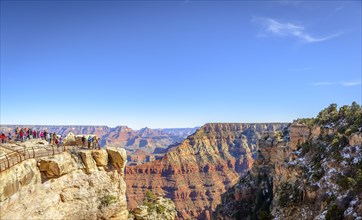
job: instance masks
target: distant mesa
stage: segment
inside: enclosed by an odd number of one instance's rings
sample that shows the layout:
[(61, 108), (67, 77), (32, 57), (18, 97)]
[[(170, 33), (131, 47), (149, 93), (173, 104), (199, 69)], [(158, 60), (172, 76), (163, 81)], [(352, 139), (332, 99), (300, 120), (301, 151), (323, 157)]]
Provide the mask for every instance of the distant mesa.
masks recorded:
[[(64, 143), (67, 145), (82, 145), (81, 139), (82, 135), (99, 137), (101, 146), (112, 146), (125, 148), (129, 155), (131, 155), (139, 149), (142, 149), (149, 157), (146, 159), (139, 157), (140, 161), (132, 161), (138, 164), (154, 160), (154, 158), (159, 158), (166, 153), (169, 146), (183, 140), (189, 135), (195, 132), (197, 128), (175, 128), (159, 129), (143, 128), (139, 130), (134, 130), (126, 126), (119, 126), (112, 128), (105, 126), (53, 126), (47, 125), (43, 126), (35, 125), (1, 125), (1, 131), (6, 133), (13, 132), (16, 127), (21, 127), (32, 128), (36, 130), (46, 130), (51, 133), (55, 132), (64, 137)], [(155, 148), (159, 149), (155, 152)]]

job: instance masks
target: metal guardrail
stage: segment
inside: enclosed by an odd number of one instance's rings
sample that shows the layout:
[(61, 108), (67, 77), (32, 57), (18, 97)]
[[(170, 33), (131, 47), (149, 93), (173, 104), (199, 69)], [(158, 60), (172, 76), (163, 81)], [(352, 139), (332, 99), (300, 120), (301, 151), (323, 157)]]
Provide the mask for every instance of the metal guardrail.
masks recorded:
[(70, 150), (71, 146), (61, 146), (47, 145), (49, 146), (40, 147), (36, 147), (26, 148), (18, 150), (14, 150), (14, 151), (0, 156), (0, 173), (10, 168), (15, 165), (28, 159), (39, 158), (39, 157), (50, 156), (62, 153), (68, 150)]

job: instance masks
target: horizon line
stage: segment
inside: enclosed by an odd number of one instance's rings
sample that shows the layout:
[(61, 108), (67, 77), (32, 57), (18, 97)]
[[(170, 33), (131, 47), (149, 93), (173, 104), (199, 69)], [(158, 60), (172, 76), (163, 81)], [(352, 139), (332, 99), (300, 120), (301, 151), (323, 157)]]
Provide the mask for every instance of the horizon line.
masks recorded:
[(272, 121), (274, 122), (209, 122), (205, 123), (202, 125), (200, 125), (192, 127), (167, 127), (159, 128), (161, 127), (155, 128), (153, 128), (146, 126), (139, 129), (134, 129), (126, 125), (118, 125), (114, 126), (102, 125), (88, 125), (82, 124), (84, 125), (68, 124), (62, 124), (64, 125), (58, 124), (52, 124), (54, 125), (48, 124), (8, 124), (10, 123), (4, 124), (0, 124), (0, 127), (11, 126), (37, 126), (65, 126), (69, 127), (74, 126), (80, 126), (99, 127), (105, 127), (112, 128), (121, 127), (125, 127), (129, 128), (133, 130), (139, 130), (144, 128), (157, 129), (185, 129), (189, 128), (191, 129), (195, 128), (199, 128), (208, 124), (290, 124), (294, 122), (278, 122)]

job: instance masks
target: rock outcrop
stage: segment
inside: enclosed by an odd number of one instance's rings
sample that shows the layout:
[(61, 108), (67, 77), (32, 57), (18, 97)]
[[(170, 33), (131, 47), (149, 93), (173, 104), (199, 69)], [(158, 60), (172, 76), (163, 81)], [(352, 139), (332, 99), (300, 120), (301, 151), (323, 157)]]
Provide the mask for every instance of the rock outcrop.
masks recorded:
[(127, 161), (127, 157), (126, 152), (123, 148), (116, 148), (108, 147), (107, 150), (107, 152), (110, 158), (112, 167), (116, 169), (121, 173), (124, 173), (125, 165)]
[(129, 207), (133, 209), (142, 203), (146, 190), (151, 190), (158, 194), (163, 194), (174, 201), (179, 219), (189, 219), (193, 218), (204, 219), (210, 219), (214, 209), (220, 202), (221, 194), (236, 183), (241, 175), (249, 170), (253, 165), (255, 156), (257, 152), (257, 142), (263, 132), (268, 131), (281, 130), (288, 125), (284, 124), (216, 124), (207, 124), (202, 127), (194, 134), (190, 136), (184, 141), (170, 150), (162, 159), (140, 165), (126, 167), (127, 196), (129, 201)]
[(72, 158), (71, 154), (63, 154), (53, 157), (44, 157), (39, 159), (38, 162), (39, 172), (44, 172), (47, 177), (51, 178), (55, 177), (59, 177), (72, 171), (78, 168), (78, 167), (82, 167), (81, 164), (77, 164)]
[(288, 220), (299, 219), (314, 219), (318, 220), (325, 219), (362, 219), (362, 121), (362, 107), (353, 102), (352, 106), (344, 106), (337, 110), (336, 105), (332, 105), (320, 112), (316, 119), (300, 119), (294, 122), (284, 134), (273, 133), (261, 138), (257, 157), (254, 168), (233, 187), (228, 190), (222, 197), (222, 203), (215, 209), (214, 219), (284, 219)]
[(174, 203), (170, 199), (159, 196), (154, 195), (151, 191), (147, 191), (146, 194), (145, 198), (142, 204), (138, 206), (130, 212), (129, 219), (142, 220), (150, 220), (157, 219), (168, 220), (172, 220), (176, 219), (177, 215), (177, 214)]
[(108, 165), (108, 155), (105, 150), (81, 151), (69, 153), (65, 152), (57, 155), (26, 160), (0, 173), (0, 205), (1, 209), (0, 216), (1, 219), (98, 219), (128, 219), (127, 203), (126, 198), (126, 186), (123, 172), (126, 160), (125, 149), (117, 149), (111, 158), (112, 164), (117, 164), (117, 169), (113, 169), (112, 165)]
[[(93, 150), (92, 152), (92, 156), (95, 161), (95, 162), (97, 166), (106, 167), (108, 166), (109, 159), (108, 158), (108, 154), (106, 150), (102, 149), (103, 150)], [(122, 151), (122, 153), (124, 157), (124, 153)], [(120, 172), (123, 173), (125, 172)], [(123, 158), (122, 159), (123, 161)]]

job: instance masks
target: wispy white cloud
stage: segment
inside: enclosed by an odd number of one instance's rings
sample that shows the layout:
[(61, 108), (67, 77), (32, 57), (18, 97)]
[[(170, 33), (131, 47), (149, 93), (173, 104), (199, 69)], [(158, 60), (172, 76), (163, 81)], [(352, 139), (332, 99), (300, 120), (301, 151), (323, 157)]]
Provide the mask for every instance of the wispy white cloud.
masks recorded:
[(343, 86), (356, 86), (361, 85), (361, 81), (353, 81), (351, 82), (341, 82), (340, 84)]
[(328, 40), (337, 37), (341, 35), (341, 33), (336, 33), (323, 36), (318, 36), (320, 37), (313, 36), (306, 32), (305, 28), (303, 26), (295, 24), (288, 22), (280, 22), (274, 19), (261, 17), (255, 17), (251, 20), (258, 23), (262, 26), (264, 34), (271, 34), (275, 36), (284, 37), (294, 37), (303, 41), (303, 42), (310, 43), (320, 42)]
[(317, 86), (324, 86), (335, 85), (347, 87), (353, 86), (357, 86), (361, 85), (361, 80), (357, 80), (353, 81), (348, 81), (332, 82), (318, 82), (312, 83), (312, 85)]
[(311, 84), (317, 86), (331, 85), (335, 85), (338, 83), (332, 82), (316, 82), (314, 83)]

